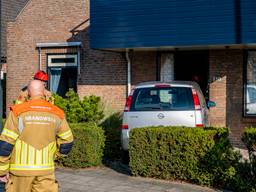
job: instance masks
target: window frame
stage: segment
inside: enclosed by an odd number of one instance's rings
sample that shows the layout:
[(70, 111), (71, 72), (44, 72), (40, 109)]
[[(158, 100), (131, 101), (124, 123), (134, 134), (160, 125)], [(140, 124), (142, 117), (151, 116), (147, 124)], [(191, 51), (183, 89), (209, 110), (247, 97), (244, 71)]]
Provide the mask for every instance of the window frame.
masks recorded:
[[(47, 53), (46, 56), (46, 68), (47, 72), (49, 75), (49, 77), (51, 73), (50, 72), (51, 69), (56, 68), (73, 68), (77, 70), (76, 84), (78, 84), (78, 80), (80, 71), (80, 54), (79, 52), (75, 52), (73, 53)], [(50, 59), (55, 57), (56, 55), (59, 58), (61, 58), (61, 56), (75, 56), (75, 60), (76, 64), (70, 65), (65, 65), (65, 63), (55, 63), (55, 65), (49, 65), (49, 63)], [(47, 89), (50, 89), (50, 79), (47, 84)], [(77, 90), (77, 87), (76, 88)]]
[[(49, 54), (48, 52), (47, 57), (47, 67), (62, 67), (60, 68), (65, 67), (77, 67), (78, 69), (79, 65), (79, 57), (78, 53), (51, 53)], [(55, 58), (59, 59), (64, 58), (74, 58), (75, 61), (72, 63), (64, 63), (66, 62), (60, 63), (51, 63), (51, 59), (54, 59)]]
[(248, 78), (247, 80), (248, 72), (247, 74), (248, 70), (248, 62), (249, 52), (255, 52), (256, 55), (256, 49), (248, 49), (244, 50), (244, 57), (243, 61), (244, 65), (243, 70), (243, 106), (242, 104), (243, 108), (243, 117), (248, 118), (256, 118), (256, 111), (255, 114), (248, 114), (246, 110), (247, 108), (247, 98), (248, 94), (247, 90), (248, 80), (247, 82)]

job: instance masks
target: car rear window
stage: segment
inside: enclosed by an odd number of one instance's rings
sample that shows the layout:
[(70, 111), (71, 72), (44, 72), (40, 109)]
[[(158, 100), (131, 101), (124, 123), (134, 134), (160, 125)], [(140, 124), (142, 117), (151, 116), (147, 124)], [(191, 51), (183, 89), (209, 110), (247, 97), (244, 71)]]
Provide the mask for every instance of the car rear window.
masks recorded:
[(183, 87), (161, 87), (163, 88), (156, 87), (153, 87), (149, 88), (142, 88), (136, 89), (133, 95), (131, 108), (130, 111), (154, 111), (159, 110), (163, 111), (180, 110), (194, 110), (194, 106), (192, 93), (191, 88)]

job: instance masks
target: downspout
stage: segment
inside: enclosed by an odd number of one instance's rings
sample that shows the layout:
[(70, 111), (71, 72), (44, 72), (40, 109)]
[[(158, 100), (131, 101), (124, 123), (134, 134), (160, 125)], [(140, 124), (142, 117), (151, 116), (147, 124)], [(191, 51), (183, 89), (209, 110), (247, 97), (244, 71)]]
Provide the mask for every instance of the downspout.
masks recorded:
[[(0, 77), (0, 131), (2, 132), (3, 125), (2, 125), (3, 109), (3, 93), (2, 84), (2, 80)], [(0, 40), (0, 68), (2, 72), (2, 64), (1, 57), (2, 59), (1, 50), (2, 50), (1, 43), (1, 37)], [(2, 15), (1, 13), (0, 22), (0, 27), (2, 23)], [(2, 0), (0, 3), (0, 10), (2, 10)]]
[(77, 66), (78, 64), (77, 68), (77, 72), (76, 85), (77, 92), (79, 93), (78, 87), (80, 75), (81, 73), (81, 62), (80, 64), (81, 60), (81, 54), (80, 47), (78, 47), (77, 62)]
[(126, 53), (127, 67), (127, 97), (128, 97), (131, 91), (131, 60), (129, 54), (129, 49), (126, 49)]
[(41, 51), (41, 47), (39, 47), (38, 51), (39, 49), (39, 70), (43, 69), (42, 68), (42, 58)]
[(80, 61), (81, 55), (80, 48), (78, 48), (78, 53), (77, 58), (78, 62), (77, 60), (78, 68), (78, 75), (80, 75), (81, 71), (81, 66)]

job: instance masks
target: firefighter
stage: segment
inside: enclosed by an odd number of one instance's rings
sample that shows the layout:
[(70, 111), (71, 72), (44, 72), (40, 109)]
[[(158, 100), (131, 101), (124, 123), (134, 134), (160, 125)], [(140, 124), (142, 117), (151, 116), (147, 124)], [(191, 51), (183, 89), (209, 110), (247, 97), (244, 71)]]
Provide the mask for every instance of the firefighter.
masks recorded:
[(57, 155), (67, 155), (71, 150), (73, 142), (73, 136), (62, 110), (52, 104), (44, 99), (44, 87), (40, 81), (36, 80), (32, 80), (28, 86), (28, 91), (30, 100), (21, 104), (15, 105), (12, 107), (0, 137), (0, 180), (4, 181), (8, 180), (6, 187), (6, 192), (39, 192), (43, 191), (56, 192), (58, 191), (58, 185), (55, 179), (54, 170), (54, 160)]
[[(17, 99), (14, 102), (14, 104), (20, 104), (29, 100), (29, 94), (28, 96), (27, 86), (23, 87), (25, 88), (22, 88)], [(39, 71), (35, 73), (33, 78), (35, 79), (33, 80), (40, 80), (42, 84), (46, 87), (48, 80), (48, 76), (46, 72), (42, 71)], [(54, 99), (51, 92), (46, 89), (45, 89), (44, 93), (45, 99), (46, 100), (52, 103), (53, 105), (54, 103)]]

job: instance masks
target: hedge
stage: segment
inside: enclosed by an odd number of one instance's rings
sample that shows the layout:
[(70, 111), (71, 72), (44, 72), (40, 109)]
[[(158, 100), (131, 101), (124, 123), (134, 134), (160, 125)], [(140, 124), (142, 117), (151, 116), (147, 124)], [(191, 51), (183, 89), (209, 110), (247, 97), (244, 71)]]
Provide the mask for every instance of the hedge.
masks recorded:
[(243, 181), (237, 173), (239, 165), (240, 155), (236, 152), (234, 152), (228, 138), (228, 129), (224, 128), (197, 128), (175, 127), (163, 127), (152, 127), (133, 129), (130, 133), (129, 153), (130, 157), (130, 165), (133, 175), (138, 176), (151, 177), (163, 179), (173, 180), (175, 179), (188, 181), (199, 184), (209, 186), (232, 188), (235, 186), (240, 185)]
[(256, 150), (256, 128), (246, 128), (243, 134), (242, 135), (242, 140), (245, 144), (249, 152), (250, 153), (251, 153)]
[(245, 162), (246, 167), (242, 169), (243, 171), (243, 176), (247, 181), (247, 186), (248, 184), (251, 188), (251, 191), (256, 191), (256, 128), (246, 128), (243, 134), (242, 135), (242, 140), (245, 144), (248, 150), (249, 154), (249, 162)]
[(59, 166), (62, 166), (74, 168), (82, 168), (101, 165), (103, 155), (105, 139), (104, 132), (102, 128), (93, 123), (85, 123), (81, 124), (71, 124), (71, 128), (73, 132), (74, 136), (74, 145), (69, 155), (65, 157), (58, 158), (56, 161)]
[(105, 145), (104, 154), (104, 158), (106, 159), (117, 160), (121, 158), (121, 143), (120, 139), (121, 129), (120, 129), (122, 121), (121, 114), (119, 113), (115, 113), (111, 115), (101, 123), (101, 127), (103, 128), (106, 138)]

